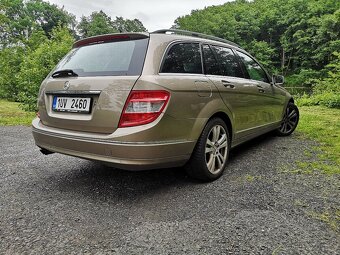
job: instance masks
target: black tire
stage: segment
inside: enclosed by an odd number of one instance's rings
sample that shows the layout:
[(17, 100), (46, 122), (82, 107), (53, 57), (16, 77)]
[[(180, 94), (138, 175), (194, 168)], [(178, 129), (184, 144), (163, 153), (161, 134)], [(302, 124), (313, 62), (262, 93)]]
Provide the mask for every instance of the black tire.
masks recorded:
[[(208, 122), (203, 130), (201, 135), (198, 140), (194, 150), (189, 161), (186, 166), (186, 171), (190, 177), (204, 181), (211, 181), (215, 180), (221, 176), (225, 170), (229, 155), (230, 147), (230, 138), (227, 126), (223, 120), (219, 118), (213, 118)], [(213, 144), (212, 141), (217, 141)], [(222, 165), (221, 163), (224, 158)], [(210, 168), (209, 171), (208, 164)]]
[(288, 136), (293, 133), (297, 126), (299, 121), (299, 112), (298, 108), (295, 104), (290, 102), (286, 107), (284, 116), (280, 126), (276, 131), (276, 135), (281, 136)]

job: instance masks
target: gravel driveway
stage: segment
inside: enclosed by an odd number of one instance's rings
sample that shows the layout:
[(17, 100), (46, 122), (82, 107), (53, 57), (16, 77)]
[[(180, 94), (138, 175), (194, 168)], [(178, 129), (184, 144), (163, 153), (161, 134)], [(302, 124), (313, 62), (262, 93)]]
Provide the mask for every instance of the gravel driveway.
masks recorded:
[(332, 176), (285, 173), (285, 170), (294, 168), (294, 162), (308, 160), (305, 152), (310, 150), (316, 143), (300, 138), (296, 135), (286, 138), (280, 138), (270, 135), (263, 136), (239, 147), (232, 152), (227, 172), (218, 180), (212, 183), (201, 183), (190, 180), (184, 173), (183, 169), (168, 169), (139, 172), (129, 172), (110, 168), (97, 163), (57, 154), (43, 156), (34, 145), (30, 128), (24, 127), (0, 127), (0, 253), (7, 254), (271, 254), (339, 254), (340, 234), (327, 223), (312, 215), (340, 207), (340, 192), (337, 180)]

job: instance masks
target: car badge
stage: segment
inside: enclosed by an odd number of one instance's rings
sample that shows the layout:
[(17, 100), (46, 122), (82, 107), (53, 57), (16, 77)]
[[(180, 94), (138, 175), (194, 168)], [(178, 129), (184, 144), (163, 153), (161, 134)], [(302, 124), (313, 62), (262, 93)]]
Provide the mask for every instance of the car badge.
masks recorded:
[(63, 90), (68, 90), (70, 86), (70, 82), (68, 81), (67, 80), (64, 84), (63, 88), (65, 89)]

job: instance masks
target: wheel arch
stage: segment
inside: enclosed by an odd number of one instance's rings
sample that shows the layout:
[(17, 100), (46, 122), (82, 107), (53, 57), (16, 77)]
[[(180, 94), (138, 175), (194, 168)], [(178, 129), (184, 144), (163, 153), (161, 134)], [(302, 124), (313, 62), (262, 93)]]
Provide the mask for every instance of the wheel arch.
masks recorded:
[(218, 117), (216, 118), (220, 118), (225, 122), (226, 126), (227, 124), (228, 132), (231, 140), (233, 136), (233, 126), (231, 121), (229, 117), (225, 112), (220, 111), (215, 113), (208, 119), (207, 123), (212, 119)]

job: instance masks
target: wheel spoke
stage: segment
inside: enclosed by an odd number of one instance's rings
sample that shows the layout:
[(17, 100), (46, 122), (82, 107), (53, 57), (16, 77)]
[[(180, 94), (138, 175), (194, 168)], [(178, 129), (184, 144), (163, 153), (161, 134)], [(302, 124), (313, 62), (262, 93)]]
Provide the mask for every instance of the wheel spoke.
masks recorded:
[(217, 159), (218, 169), (221, 169), (223, 164), (223, 160), (221, 160), (220, 155), (221, 154), (217, 154), (217, 158), (216, 156)]
[(209, 168), (212, 173), (215, 171), (216, 165), (216, 156), (214, 155), (213, 154), (212, 158), (211, 162), (212, 160), (211, 164), (210, 168)]
[(223, 164), (225, 160), (224, 156), (220, 153), (217, 154), (219, 159), (221, 160), (222, 164)]
[(294, 116), (296, 116), (296, 112), (297, 111), (293, 110), (289, 113), (288, 117), (289, 119), (293, 117)]
[(214, 145), (214, 144), (211, 140), (207, 139), (207, 145), (210, 145), (212, 148)]
[(280, 128), (280, 132), (284, 132), (284, 124), (286, 123), (282, 122)]
[(214, 155), (212, 155), (209, 157), (209, 161), (207, 163), (208, 169), (211, 171), (213, 163)]
[(293, 128), (296, 124), (296, 122), (289, 120), (288, 122), (291, 127)]
[(206, 147), (205, 152), (206, 153), (210, 153), (211, 155), (211, 151), (212, 153), (214, 149), (212, 148), (214, 147), (207, 148), (209, 147)]
[[(286, 123), (288, 131), (287, 129), (288, 133), (293, 127), (293, 125), (292, 125), (288, 122)], [(288, 130), (288, 128), (289, 128), (289, 129)]]
[(227, 138), (226, 134), (222, 134), (221, 138), (218, 140), (218, 144), (222, 144), (225, 140), (226, 141)]
[(220, 126), (215, 126), (213, 129), (213, 137), (212, 142), (214, 142), (218, 141), (219, 136), (220, 132)]
[(220, 144), (218, 148), (221, 149), (227, 147), (228, 143), (226, 139), (222, 144)]
[(287, 123), (285, 121), (284, 126), (283, 132), (286, 133), (287, 131)]

